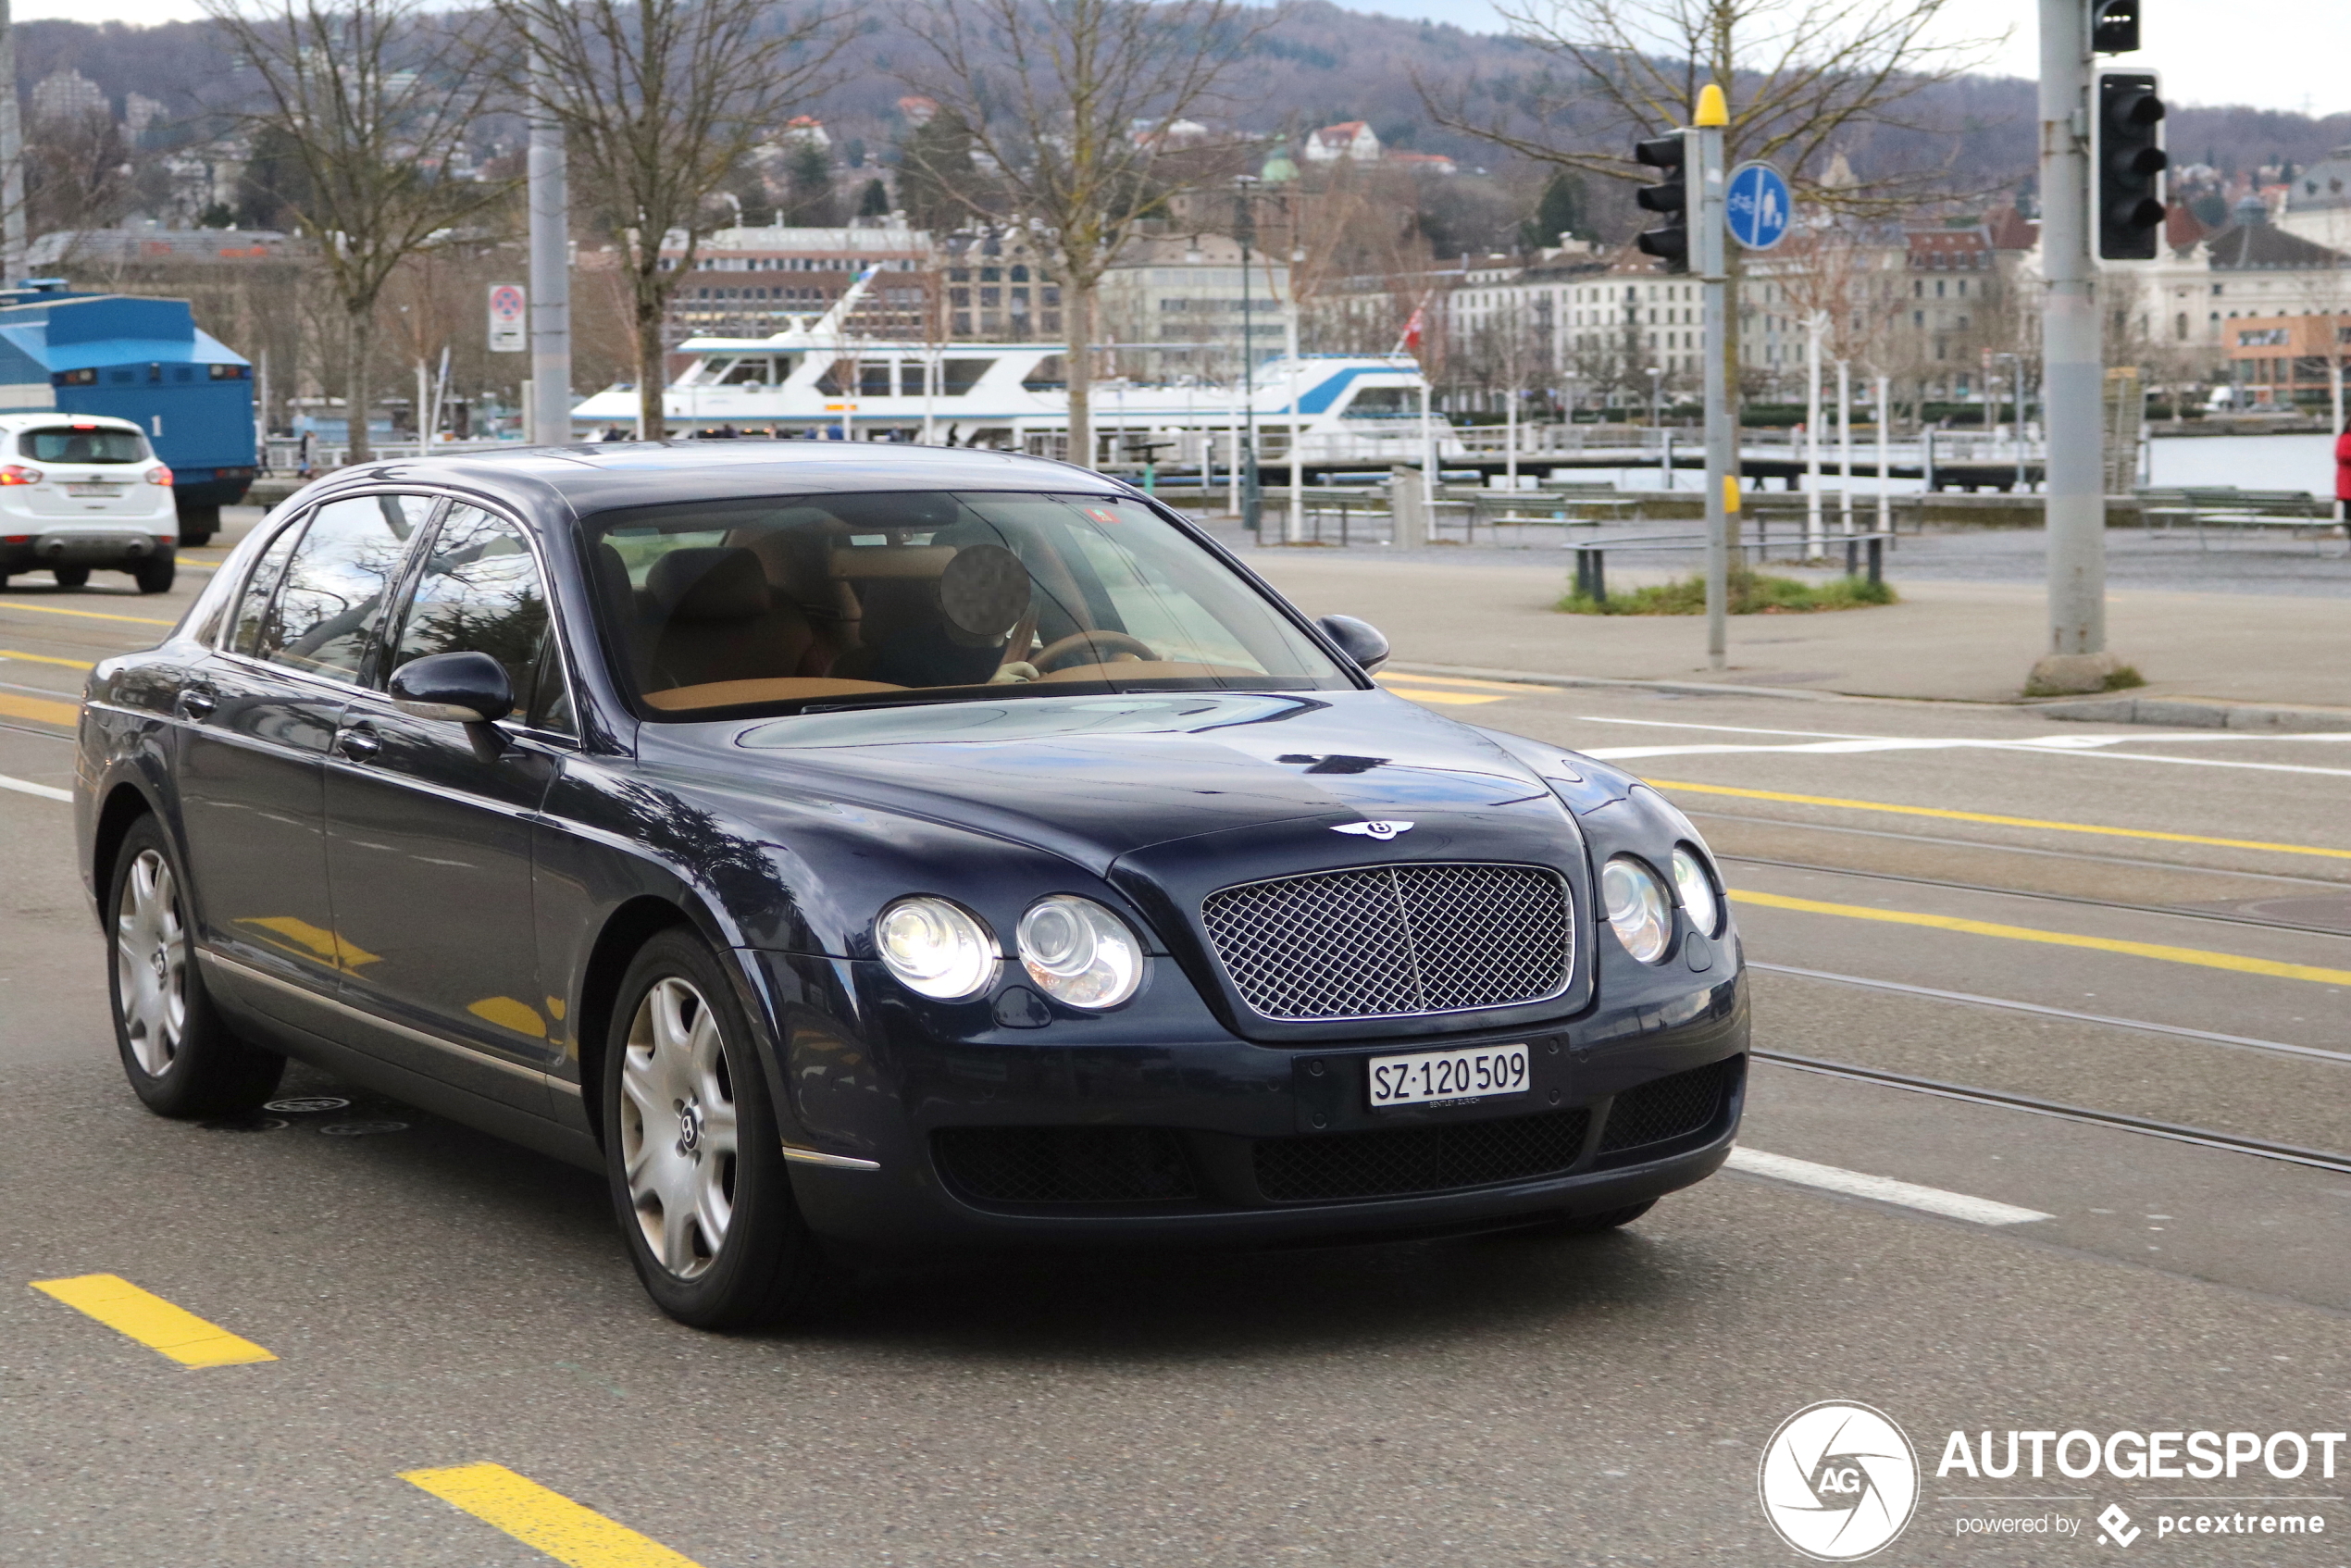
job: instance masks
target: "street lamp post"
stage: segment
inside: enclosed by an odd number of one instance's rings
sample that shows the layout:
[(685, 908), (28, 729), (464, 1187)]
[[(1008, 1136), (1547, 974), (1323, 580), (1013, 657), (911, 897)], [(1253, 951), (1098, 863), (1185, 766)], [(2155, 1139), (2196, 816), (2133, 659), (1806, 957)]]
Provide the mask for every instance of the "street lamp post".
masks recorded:
[(1250, 247), (1255, 237), (1252, 198), (1259, 180), (1257, 176), (1242, 175), (1235, 177), (1236, 236), (1239, 243), (1242, 286), (1242, 314), (1243, 425), (1238, 454), (1240, 505), (1244, 530), (1254, 535), (1261, 529), (1263, 499), (1254, 438), (1253, 335), (1252, 299), (1250, 287)]
[(1664, 429), (1661, 414), (1661, 379), (1664, 373), (1662, 367), (1648, 367), (1646, 372), (1651, 380), (1651, 428), (1661, 454), (1661, 488), (1672, 489), (1671, 446)]

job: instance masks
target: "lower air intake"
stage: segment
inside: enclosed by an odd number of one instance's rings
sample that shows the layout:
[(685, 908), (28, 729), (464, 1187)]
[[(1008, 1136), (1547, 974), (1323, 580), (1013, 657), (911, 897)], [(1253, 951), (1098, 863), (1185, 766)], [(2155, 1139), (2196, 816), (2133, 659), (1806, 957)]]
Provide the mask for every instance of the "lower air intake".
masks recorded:
[(1606, 1154), (1668, 1141), (1703, 1131), (1715, 1121), (1727, 1096), (1736, 1088), (1744, 1058), (1734, 1057), (1706, 1066), (1658, 1078), (1616, 1097), (1604, 1126), (1599, 1152)]
[(1178, 1137), (1164, 1127), (971, 1127), (942, 1129), (933, 1134), (934, 1159), (944, 1177), (965, 1195), (983, 1202), (1008, 1204), (1142, 1203), (1194, 1200), (1197, 1190)]
[(1564, 1173), (1582, 1154), (1589, 1124), (1589, 1112), (1580, 1109), (1498, 1120), (1265, 1139), (1254, 1147), (1255, 1173), (1262, 1196), (1275, 1201), (1333, 1201), (1447, 1191)]

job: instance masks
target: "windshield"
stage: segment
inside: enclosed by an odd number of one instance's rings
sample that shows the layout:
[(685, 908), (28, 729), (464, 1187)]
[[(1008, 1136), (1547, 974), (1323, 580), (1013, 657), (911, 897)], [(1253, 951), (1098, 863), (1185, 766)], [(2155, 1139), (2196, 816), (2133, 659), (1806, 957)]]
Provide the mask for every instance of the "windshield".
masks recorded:
[(1343, 690), (1353, 682), (1261, 593), (1138, 500), (1032, 494), (909, 492), (694, 503), (600, 514), (585, 521), (607, 637), (647, 717), (706, 717), (722, 709), (791, 711), (809, 705), (1013, 695), (1024, 687), (1053, 691)]
[(19, 438), (19, 454), (37, 462), (67, 464), (133, 464), (144, 461), (148, 455), (145, 441), (136, 430), (109, 427), (33, 429), (24, 431)]

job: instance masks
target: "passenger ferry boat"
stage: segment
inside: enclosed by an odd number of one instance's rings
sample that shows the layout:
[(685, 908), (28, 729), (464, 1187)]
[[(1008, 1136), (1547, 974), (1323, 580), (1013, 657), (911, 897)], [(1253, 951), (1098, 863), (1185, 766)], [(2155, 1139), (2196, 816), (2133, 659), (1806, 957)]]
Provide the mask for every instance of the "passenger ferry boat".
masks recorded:
[[(1067, 457), (1068, 414), (1064, 344), (929, 342), (857, 338), (847, 324), (873, 273), (868, 272), (821, 318), (793, 317), (788, 330), (765, 338), (696, 337), (679, 346), (692, 359), (664, 392), (667, 422), (673, 430), (820, 439), (916, 442)], [(1462, 451), (1443, 416), (1422, 412), (1426, 382), (1417, 363), (1407, 355), (1274, 356), (1257, 367), (1250, 389), (1210, 383), (1141, 384), (1116, 378), (1095, 380), (1091, 408), (1100, 464), (1139, 459), (1148, 444), (1162, 465), (1230, 464), (1241, 429), (1253, 425), (1261, 462), (1286, 463), (1295, 436), (1301, 462), (1415, 463)], [(638, 394), (624, 383), (585, 399), (573, 411), (574, 434), (589, 439), (609, 429), (634, 429)]]

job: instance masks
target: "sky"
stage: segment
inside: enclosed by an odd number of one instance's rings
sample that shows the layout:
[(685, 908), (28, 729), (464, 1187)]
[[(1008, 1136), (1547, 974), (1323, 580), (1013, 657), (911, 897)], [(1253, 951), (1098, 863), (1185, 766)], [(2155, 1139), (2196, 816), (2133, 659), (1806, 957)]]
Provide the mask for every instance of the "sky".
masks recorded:
[[(2142, 0), (2144, 48), (2128, 63), (2162, 73), (2169, 98), (2181, 104), (2238, 104), (2324, 115), (2351, 109), (2351, 26), (2341, 0)], [(1952, 0), (1955, 27), (1972, 36), (2010, 35), (1987, 68), (2019, 76), (2037, 75), (2035, 0)], [(11, 14), (19, 19), (61, 17), (88, 21), (119, 20), (137, 23), (192, 19), (202, 14), (193, 0), (16, 0)], [(1441, 20), (1481, 31), (1502, 31), (1489, 0), (1337, 0), (1350, 8)]]

